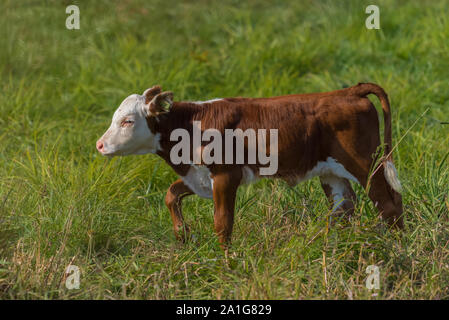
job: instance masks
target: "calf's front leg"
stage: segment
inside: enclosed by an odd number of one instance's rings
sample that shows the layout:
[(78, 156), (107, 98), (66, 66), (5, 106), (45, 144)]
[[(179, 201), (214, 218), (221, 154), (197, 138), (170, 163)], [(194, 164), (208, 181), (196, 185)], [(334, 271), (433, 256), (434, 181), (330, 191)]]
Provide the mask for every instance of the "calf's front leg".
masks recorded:
[(189, 227), (185, 224), (182, 213), (182, 199), (187, 196), (194, 194), (184, 183), (182, 179), (178, 179), (170, 186), (167, 192), (165, 199), (165, 203), (168, 208), (170, 212), (173, 223), (174, 231), (175, 235), (178, 240), (184, 241), (188, 238), (189, 232)]
[(242, 176), (240, 168), (234, 168), (213, 175), (213, 190), (214, 212), (214, 221), (215, 231), (218, 237), (219, 242), (222, 249), (227, 250), (228, 245), (230, 244), (233, 225), (236, 194)]

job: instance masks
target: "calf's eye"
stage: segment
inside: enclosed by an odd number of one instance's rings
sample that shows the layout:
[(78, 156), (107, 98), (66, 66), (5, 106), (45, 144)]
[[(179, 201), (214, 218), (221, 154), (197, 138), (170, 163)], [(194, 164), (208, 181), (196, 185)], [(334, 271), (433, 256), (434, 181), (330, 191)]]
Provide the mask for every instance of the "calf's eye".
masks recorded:
[(132, 120), (127, 119), (127, 120), (122, 121), (121, 126), (123, 127), (132, 126), (134, 123), (134, 121)]

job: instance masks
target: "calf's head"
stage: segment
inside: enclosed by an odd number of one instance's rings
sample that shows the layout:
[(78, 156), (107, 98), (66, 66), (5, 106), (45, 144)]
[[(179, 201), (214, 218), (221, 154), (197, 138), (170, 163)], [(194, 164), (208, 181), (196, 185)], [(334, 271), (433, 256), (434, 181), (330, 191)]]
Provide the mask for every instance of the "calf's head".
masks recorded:
[(168, 111), (172, 104), (173, 96), (172, 92), (161, 92), (161, 86), (155, 86), (143, 92), (143, 95), (134, 94), (129, 96), (123, 101), (115, 112), (113, 116), (111, 125), (101, 138), (97, 141), (96, 146), (98, 151), (105, 156), (109, 156), (152, 153), (156, 152), (159, 145), (159, 135), (153, 132), (149, 129), (147, 119), (157, 116)]

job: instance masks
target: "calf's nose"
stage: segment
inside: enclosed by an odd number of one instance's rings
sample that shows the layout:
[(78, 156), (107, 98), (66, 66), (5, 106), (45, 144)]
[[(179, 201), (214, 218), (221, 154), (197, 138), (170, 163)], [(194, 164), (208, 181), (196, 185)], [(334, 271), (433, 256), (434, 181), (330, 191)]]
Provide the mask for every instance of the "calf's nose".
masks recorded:
[(104, 146), (103, 142), (99, 140), (98, 140), (96, 144), (96, 147), (99, 152), (103, 152)]

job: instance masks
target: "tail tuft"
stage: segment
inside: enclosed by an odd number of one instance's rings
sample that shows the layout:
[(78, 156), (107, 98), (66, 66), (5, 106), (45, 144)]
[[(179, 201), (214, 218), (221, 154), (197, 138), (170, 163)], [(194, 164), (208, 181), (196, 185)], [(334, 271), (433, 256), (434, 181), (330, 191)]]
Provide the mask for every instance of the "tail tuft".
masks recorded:
[(384, 162), (384, 174), (386, 179), (388, 183), (392, 188), (394, 190), (399, 193), (403, 192), (402, 191), (402, 187), (401, 184), (399, 180), (397, 171), (394, 165), (391, 161), (388, 160)]

